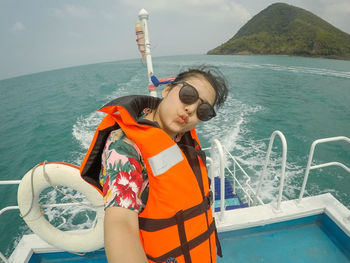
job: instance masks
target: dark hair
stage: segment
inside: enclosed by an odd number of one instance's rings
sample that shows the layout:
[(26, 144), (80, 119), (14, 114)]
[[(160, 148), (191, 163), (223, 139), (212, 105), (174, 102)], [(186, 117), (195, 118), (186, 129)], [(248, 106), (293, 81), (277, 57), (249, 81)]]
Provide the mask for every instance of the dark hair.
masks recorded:
[(215, 91), (216, 95), (215, 99), (214, 106), (219, 107), (221, 107), (224, 103), (228, 95), (228, 85), (226, 79), (219, 69), (213, 66), (204, 65), (200, 65), (202, 66), (191, 68), (178, 74), (174, 81), (174, 84), (179, 81), (184, 81), (190, 78), (191, 77), (197, 76), (199, 75), (205, 78), (211, 85)]

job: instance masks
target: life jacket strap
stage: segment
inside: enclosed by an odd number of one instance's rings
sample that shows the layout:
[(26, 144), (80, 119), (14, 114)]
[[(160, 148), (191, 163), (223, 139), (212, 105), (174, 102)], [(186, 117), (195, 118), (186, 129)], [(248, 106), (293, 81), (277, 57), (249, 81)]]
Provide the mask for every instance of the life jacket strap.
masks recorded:
[[(218, 235), (217, 228), (215, 228), (215, 235), (216, 243), (217, 251), (217, 255), (222, 258), (223, 257), (222, 250), (219, 238), (218, 239)], [(213, 222), (215, 222), (215, 219), (213, 219)]]
[[(200, 235), (195, 238), (176, 248), (158, 257), (153, 257), (149, 255), (146, 255), (148, 259), (149, 259), (154, 262), (158, 263), (165, 262), (170, 258), (175, 258), (182, 255), (183, 254), (183, 250), (191, 250), (210, 238), (211, 234), (215, 231), (216, 227), (215, 226), (215, 222), (213, 221), (210, 225), (208, 229)], [(192, 261), (186, 261), (186, 257), (185, 258), (185, 262), (187, 263)]]
[[(169, 218), (161, 219), (155, 219), (149, 218), (139, 217), (139, 229), (142, 230), (149, 232), (152, 232), (167, 228), (178, 224), (177, 220), (176, 215), (174, 216)], [(213, 195), (211, 191), (210, 191), (208, 195), (205, 197), (201, 203), (195, 206), (188, 209), (182, 211), (182, 214), (184, 221), (195, 217), (201, 214), (206, 212), (210, 208), (213, 201)]]
[(176, 218), (179, 236), (181, 247), (182, 253), (184, 256), (185, 262), (188, 263), (192, 263), (191, 257), (190, 254), (190, 249), (188, 245), (185, 228), (184, 221), (185, 223), (184, 215), (183, 217), (184, 213), (183, 210), (180, 210), (180, 211), (176, 213), (175, 218)]

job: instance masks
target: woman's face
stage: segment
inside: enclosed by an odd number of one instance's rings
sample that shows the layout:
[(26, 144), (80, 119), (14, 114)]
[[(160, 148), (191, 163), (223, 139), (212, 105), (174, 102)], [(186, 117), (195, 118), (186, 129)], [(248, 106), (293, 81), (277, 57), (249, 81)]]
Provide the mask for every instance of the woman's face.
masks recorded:
[(203, 102), (200, 99), (212, 105), (214, 104), (216, 94), (214, 89), (206, 79), (200, 75), (196, 76), (193, 76), (186, 79), (184, 81), (193, 86), (198, 92), (200, 98), (192, 104), (184, 104), (179, 97), (179, 91), (183, 85), (179, 84), (172, 87), (168, 86), (163, 90), (162, 95), (163, 99), (158, 108), (155, 119), (163, 130), (168, 133), (168, 135), (174, 138), (178, 134), (182, 134), (194, 128), (200, 121), (197, 116), (196, 111), (199, 104)]

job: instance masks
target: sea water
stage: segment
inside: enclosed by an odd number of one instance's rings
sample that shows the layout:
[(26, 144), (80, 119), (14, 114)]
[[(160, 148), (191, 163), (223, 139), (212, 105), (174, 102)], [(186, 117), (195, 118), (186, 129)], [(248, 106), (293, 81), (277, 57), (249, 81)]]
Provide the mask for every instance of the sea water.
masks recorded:
[[(287, 171), (283, 199), (298, 198), (311, 144), (315, 139), (340, 135), (350, 137), (350, 61), (278, 56), (217, 56), (195, 55), (191, 56), (161, 57), (153, 59), (156, 76), (160, 78), (170, 77), (190, 67), (205, 64), (217, 66), (227, 78), (230, 86), (229, 96), (225, 105), (219, 110), (216, 118), (207, 123), (199, 124), (198, 133), (204, 147), (209, 147), (213, 138), (219, 139), (232, 154), (237, 158), (252, 177), (252, 184), (256, 187), (256, 182), (263, 165), (270, 135), (275, 129), (283, 132), (288, 142)], [(93, 134), (104, 114), (95, 111), (114, 98), (130, 94), (148, 94), (147, 86), (148, 82), (145, 63), (137, 59), (96, 64), (50, 71), (13, 78), (0, 81), (0, 119), (1, 123), (0, 160), (0, 180), (18, 180), (36, 164), (45, 160), (67, 162), (79, 165), (91, 141)], [(306, 190), (309, 195), (330, 192), (350, 209), (350, 176), (340, 168), (325, 168), (319, 171), (311, 172)], [(31, 232), (21, 218), (18, 211), (8, 211), (0, 217), (0, 251), (8, 256), (22, 235)], [(281, 164), (281, 143), (277, 138), (263, 188), (262, 196), (265, 202), (274, 202), (278, 187)], [(350, 166), (350, 145), (343, 142), (335, 142), (318, 146), (315, 155), (315, 163), (338, 161)], [(68, 212), (68, 216), (61, 220), (65, 229), (88, 226), (94, 219), (83, 214), (80, 207)], [(17, 205), (16, 198), (17, 186), (0, 186), (0, 209), (6, 206)], [(62, 213), (54, 210), (47, 210), (47, 218), (53, 221)], [(54, 201), (58, 198), (55, 191), (48, 191), (44, 199)]]

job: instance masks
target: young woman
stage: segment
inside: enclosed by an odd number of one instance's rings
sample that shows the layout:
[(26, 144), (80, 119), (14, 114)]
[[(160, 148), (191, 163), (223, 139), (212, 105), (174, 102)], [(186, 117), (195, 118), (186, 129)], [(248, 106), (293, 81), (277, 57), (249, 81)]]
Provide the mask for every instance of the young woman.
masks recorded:
[[(205, 154), (201, 150), (199, 141), (194, 128), (202, 121), (207, 121), (216, 116), (214, 108), (222, 106), (228, 94), (227, 84), (223, 76), (217, 69), (210, 67), (201, 67), (180, 73), (172, 83), (168, 84), (162, 92), (162, 99), (145, 96), (129, 96), (117, 99), (104, 106), (101, 110), (108, 114), (98, 128), (93, 141), (81, 167), (81, 173), (84, 179), (101, 189), (105, 200), (105, 248), (108, 262), (216, 262), (216, 253), (221, 254), (210, 204), (212, 198), (205, 163)], [(98, 171), (101, 171), (98, 179)]]

